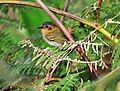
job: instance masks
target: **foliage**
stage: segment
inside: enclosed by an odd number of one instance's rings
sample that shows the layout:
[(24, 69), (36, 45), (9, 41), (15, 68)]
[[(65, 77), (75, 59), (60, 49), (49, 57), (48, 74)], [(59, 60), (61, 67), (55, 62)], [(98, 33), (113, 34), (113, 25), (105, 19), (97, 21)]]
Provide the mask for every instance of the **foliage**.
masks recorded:
[[(56, 91), (56, 90), (59, 90), (59, 91), (66, 91), (67, 90), (67, 91), (72, 91), (74, 88), (73, 87), (76, 83), (79, 80), (77, 78), (78, 77), (78, 74), (69, 74), (68, 76), (64, 77), (60, 82), (58, 82), (53, 85), (47, 87), (46, 91)], [(72, 87), (72, 88), (71, 88)], [(70, 88), (71, 88), (71, 89)]]
[(119, 67), (120, 63), (119, 61), (120, 59), (120, 50), (119, 45), (120, 47), (120, 42), (117, 42), (119, 43), (115, 46), (112, 56), (113, 60), (112, 61), (112, 69), (116, 69), (114, 68)]
[[(49, 45), (43, 40), (39, 29), (38, 31), (36, 26), (40, 26), (43, 22), (48, 21), (52, 21), (52, 19), (41, 9), (29, 6), (19, 5), (4, 4), (0, 4), (0, 89), (2, 90), (29, 91), (39, 90), (52, 91), (72, 91), (76, 90), (81, 91), (85, 90), (88, 91), (93, 91), (93, 90), (97, 91), (99, 87), (102, 88), (100, 91), (106, 90), (107, 91), (111, 89), (113, 90), (118, 89), (119, 80), (120, 52), (120, 42), (114, 45), (113, 41), (107, 39), (104, 35), (99, 32), (92, 33), (95, 29), (87, 25), (85, 25), (79, 22), (66, 17), (64, 25), (68, 28), (72, 26), (71, 30), (74, 31), (73, 35), (77, 41), (74, 43), (67, 43), (60, 47), (53, 47)], [(118, 0), (107, 0), (102, 3), (100, 8), (99, 23), (100, 25), (104, 24), (103, 28), (107, 30), (107, 31), (111, 33), (111, 38), (113, 35), (119, 37), (120, 29), (120, 8), (119, 6), (120, 4)], [(71, 0), (70, 5), (68, 11), (73, 14), (92, 22), (96, 21), (96, 9), (98, 2), (95, 0), (93, 0), (90, 2), (78, 0)], [(106, 72), (104, 69), (108, 68), (107, 71), (111, 72), (106, 74), (106, 76), (95, 81), (93, 80), (95, 77), (91, 71), (91, 67), (87, 65), (87, 64), (81, 56), (79, 56), (75, 49), (78, 44), (79, 44), (82, 50), (90, 60), (91, 64), (95, 70)], [(47, 5), (59, 9), (63, 9), (65, 0), (42, 0)], [(55, 14), (59, 20), (60, 19), (60, 15)], [(35, 2), (34, 0), (23, 0), (28, 1)], [(107, 83), (112, 81), (110, 80), (113, 79), (115, 80), (111, 83)], [(106, 56), (112, 54), (108, 59)], [(104, 86), (100, 84), (106, 84)], [(102, 75), (102, 73), (99, 74)]]

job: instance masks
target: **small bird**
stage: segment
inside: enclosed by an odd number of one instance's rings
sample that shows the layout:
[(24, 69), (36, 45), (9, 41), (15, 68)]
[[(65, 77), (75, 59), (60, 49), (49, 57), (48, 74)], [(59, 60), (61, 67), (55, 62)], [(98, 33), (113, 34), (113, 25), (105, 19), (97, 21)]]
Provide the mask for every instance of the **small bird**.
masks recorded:
[(62, 32), (54, 23), (50, 22), (46, 22), (42, 24), (42, 26), (37, 27), (42, 30), (41, 31), (41, 32), (44, 40), (49, 44), (53, 46), (55, 46), (59, 47), (63, 45), (63, 43), (68, 41), (68, 40)]

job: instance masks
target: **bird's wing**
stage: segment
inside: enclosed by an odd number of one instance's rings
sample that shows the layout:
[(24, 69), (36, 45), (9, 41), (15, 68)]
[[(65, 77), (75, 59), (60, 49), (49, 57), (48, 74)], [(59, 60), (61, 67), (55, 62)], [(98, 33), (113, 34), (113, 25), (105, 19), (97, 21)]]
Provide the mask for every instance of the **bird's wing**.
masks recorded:
[(56, 35), (52, 36), (54, 35), (51, 35), (47, 36), (47, 38), (48, 40), (60, 43), (65, 43), (63, 42), (69, 41), (63, 36), (54, 36)]

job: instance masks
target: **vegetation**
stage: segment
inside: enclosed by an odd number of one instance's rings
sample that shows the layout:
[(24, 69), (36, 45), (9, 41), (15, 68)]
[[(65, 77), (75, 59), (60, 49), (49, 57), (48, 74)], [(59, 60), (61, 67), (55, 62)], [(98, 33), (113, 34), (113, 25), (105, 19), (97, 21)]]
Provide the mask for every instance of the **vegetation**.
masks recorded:
[[(35, 0), (26, 0), (20, 1), (10, 0), (6, 1), (2, 0), (0, 2), (0, 89), (3, 91), (11, 90), (14, 91), (55, 91), (120, 91), (120, 59), (120, 43), (119, 39), (120, 33), (120, 4), (119, 0), (92, 0), (89, 2), (86, 0)], [(56, 19), (53, 18), (45, 12), (44, 7), (40, 6), (39, 1), (44, 3), (63, 24), (67, 29), (67, 30), (72, 32), (72, 35), (76, 41), (67, 43), (60, 47), (55, 47), (51, 46), (44, 41), (39, 30), (36, 28), (46, 21), (56, 22)], [(65, 13), (62, 11), (58, 11), (66, 8), (63, 7), (67, 6), (66, 2), (68, 2), (68, 10), (63, 10), (69, 13)], [(61, 21), (61, 16), (65, 15), (65, 16)]]

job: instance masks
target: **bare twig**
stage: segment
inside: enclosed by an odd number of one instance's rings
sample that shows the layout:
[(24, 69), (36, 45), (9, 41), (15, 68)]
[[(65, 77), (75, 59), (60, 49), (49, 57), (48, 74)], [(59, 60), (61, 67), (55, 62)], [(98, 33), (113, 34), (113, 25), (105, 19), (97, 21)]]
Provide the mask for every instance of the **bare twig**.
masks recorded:
[[(67, 12), (70, 2), (70, 0), (66, 0), (66, 1), (63, 11)], [(61, 16), (61, 20), (60, 18), (61, 23), (64, 23), (65, 16)]]
[[(55, 16), (44, 4), (41, 0), (35, 0), (39, 3), (37, 4), (41, 4), (40, 5), (44, 11), (48, 14), (59, 27), (65, 35), (71, 42), (75, 42), (74, 38), (71, 36), (71, 35), (63, 25)], [(78, 45), (76, 49), (78, 53), (82, 56), (85, 61), (88, 62), (89, 62), (90, 61), (86, 55), (84, 53), (79, 45)], [(97, 78), (99, 78), (99, 75), (96, 70), (92, 67), (90, 67), (92, 66), (88, 63), (88, 65), (91, 69), (92, 68), (92, 70)]]
[(100, 8), (103, 0), (97, 0), (99, 1), (98, 5), (96, 9), (96, 23), (98, 23), (99, 17)]

